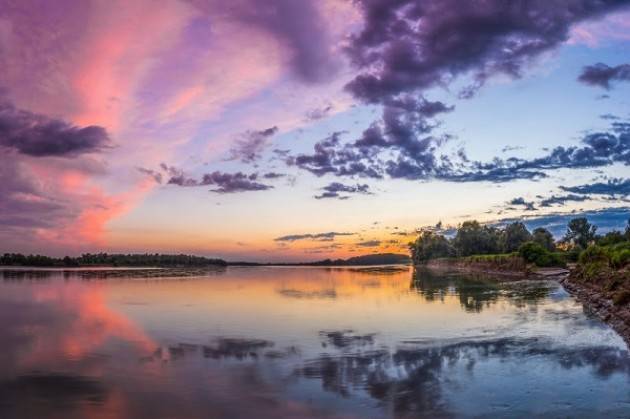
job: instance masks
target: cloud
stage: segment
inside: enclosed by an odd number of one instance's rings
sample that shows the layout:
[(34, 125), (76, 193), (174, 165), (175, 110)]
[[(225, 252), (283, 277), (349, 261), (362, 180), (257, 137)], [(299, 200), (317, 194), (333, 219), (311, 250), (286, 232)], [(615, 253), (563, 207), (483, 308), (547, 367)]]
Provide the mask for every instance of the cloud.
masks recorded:
[(227, 173), (216, 171), (209, 173), (203, 175), (201, 179), (197, 179), (189, 177), (180, 169), (164, 164), (160, 167), (168, 174), (169, 178), (166, 183), (171, 185), (175, 185), (185, 187), (212, 186), (218, 186), (210, 191), (214, 192), (221, 193), (230, 193), (252, 191), (258, 191), (272, 189), (273, 186), (268, 185), (257, 182), (259, 176), (256, 172), (248, 175), (241, 172)]
[(630, 81), (630, 64), (623, 64), (612, 67), (600, 62), (589, 66), (585, 66), (578, 78), (579, 81), (587, 85), (603, 88), (607, 90), (611, 90), (611, 82), (624, 81)]
[(0, 208), (0, 231), (9, 230), (13, 231), (23, 229), (50, 228), (77, 215), (75, 211), (67, 207), (64, 202), (49, 195), (39, 186), (37, 181), (31, 177), (17, 161), (5, 155), (0, 166)]
[[(416, 139), (406, 123), (399, 124), (400, 120), (395, 117), (382, 126), (377, 124), (365, 130), (357, 141), (342, 143), (342, 132), (337, 132), (315, 144), (313, 153), (287, 157), (285, 161), (290, 166), (295, 165), (318, 176), (330, 174), (340, 177), (359, 177), (380, 179), (388, 176), (393, 179), (424, 180), (432, 179), (453, 182), (479, 182), (483, 181), (499, 183), (522, 179), (535, 180), (548, 177), (545, 171), (568, 168), (577, 169), (609, 166), (618, 163), (630, 166), (630, 122), (613, 122), (608, 131), (591, 132), (584, 135), (579, 145), (557, 146), (541, 157), (527, 159), (512, 157), (505, 159), (497, 157), (488, 162), (470, 161), (461, 148), (454, 156), (436, 155), (449, 139), (429, 135), (421, 139)], [(385, 126), (389, 134), (384, 133)]]
[(327, 241), (333, 241), (337, 236), (349, 236), (354, 235), (357, 233), (343, 232), (327, 232), (325, 233), (317, 233), (313, 234), (309, 233), (303, 234), (297, 234), (282, 236), (275, 238), (274, 241), (279, 242), (292, 242), (302, 240)]
[(135, 168), (141, 173), (142, 173), (148, 176), (153, 179), (156, 183), (161, 184), (163, 181), (163, 177), (162, 173), (153, 170), (140, 167)]
[(361, 194), (372, 194), (369, 190), (369, 185), (365, 184), (347, 185), (342, 184), (337, 182), (333, 182), (321, 189), (324, 191), (321, 195), (314, 196), (317, 199), (335, 198), (344, 200), (350, 197), (346, 195), (340, 195), (340, 193)]
[(533, 211), (537, 210), (534, 205), (534, 202), (529, 202), (524, 199), (525, 198), (519, 197), (515, 198), (508, 202), (509, 205), (519, 206), (523, 206), (525, 211)]
[(285, 174), (273, 172), (267, 172), (262, 175), (263, 178), (268, 179), (276, 179), (287, 176)]
[(581, 202), (592, 199), (588, 197), (573, 194), (564, 195), (560, 196), (553, 195), (540, 201), (540, 207), (549, 207), (553, 205), (557, 205), (562, 206), (569, 202)]
[(241, 135), (242, 138), (236, 141), (235, 145), (230, 150), (230, 155), (227, 160), (239, 160), (245, 163), (250, 163), (254, 162), (260, 158), (262, 153), (269, 145), (269, 139), (278, 132), (277, 125), (266, 129), (255, 131), (248, 131)]
[(59, 119), (50, 118), (46, 116), (15, 108), (12, 104), (5, 101), (0, 103), (0, 146), (14, 150), (22, 154), (37, 157), (55, 156), (60, 157), (73, 157), (83, 154), (101, 151), (109, 146), (110, 141), (106, 130), (99, 126), (78, 127)]
[(491, 0), (480, 2), (462, 2), (458, 0), (425, 1), (417, 0), (387, 0), (381, 1), (357, 0), (365, 20), (363, 30), (351, 37), (347, 53), (360, 73), (347, 85), (347, 89), (357, 97), (367, 102), (377, 103), (401, 93), (447, 84), (458, 76), (467, 75), (473, 82), (462, 94), (467, 97), (493, 75), (502, 74), (520, 78), (525, 67), (542, 54), (554, 49), (569, 39), (571, 26), (578, 22), (597, 17), (620, 8), (626, 2), (581, 0), (566, 2), (506, 2), (502, 0)]
[(567, 192), (585, 195), (608, 195), (612, 196), (619, 195), (625, 196), (630, 194), (630, 179), (614, 178), (606, 182), (602, 182), (582, 185), (569, 187), (564, 186), (560, 188)]
[(622, 3), (579, 0), (570, 3), (558, 2), (530, 2), (514, 4), (498, 0), (462, 4), (459, 0), (432, 1), (410, 0), (356, 0), (364, 20), (362, 29), (350, 37), (345, 50), (358, 74), (345, 88), (361, 102), (382, 105), (382, 117), (365, 130), (359, 139), (343, 144), (339, 140), (339, 132), (317, 143), (313, 154), (301, 154), (286, 161), (319, 176), (329, 174), (379, 179), (386, 177), (413, 180), (441, 179), (456, 182), (484, 181), (503, 182), (519, 179), (535, 179), (545, 177), (542, 169), (522, 167), (519, 161), (469, 164), (464, 151), (459, 149), (454, 157), (439, 153), (441, 147), (453, 137), (448, 134), (435, 135), (433, 131), (438, 125), (430, 120), (441, 113), (452, 111), (453, 107), (440, 102), (430, 102), (421, 95), (435, 86), (446, 87), (459, 77), (465, 77), (469, 84), (459, 96), (469, 98), (491, 77), (500, 74), (515, 78), (520, 77), (526, 67), (543, 54), (568, 41), (572, 25), (619, 9)]
[(306, 113), (305, 117), (306, 121), (316, 121), (324, 118), (329, 115), (334, 108), (332, 104), (328, 104), (322, 107), (312, 109)]
[(586, 217), (590, 222), (598, 227), (598, 232), (603, 233), (612, 230), (624, 230), (630, 216), (630, 207), (611, 207), (597, 210), (585, 211), (574, 211), (566, 213), (558, 213), (536, 216), (501, 219), (492, 225), (504, 225), (511, 222), (518, 221), (524, 222), (530, 232), (539, 227), (543, 227), (547, 229), (557, 238), (562, 237), (566, 232), (568, 222), (573, 218)]
[(367, 241), (363, 241), (355, 243), (356, 246), (363, 247), (377, 247), (381, 245), (381, 241), (379, 240), (369, 240)]
[[(383, 116), (363, 132), (359, 138), (352, 142), (342, 144), (341, 139), (342, 132), (336, 132), (315, 144), (313, 154), (303, 154), (285, 159), (287, 163), (309, 171), (317, 176), (322, 176), (329, 173), (339, 176), (355, 176), (380, 179), (386, 174), (393, 178), (416, 178), (429, 177), (440, 169), (440, 163), (435, 156), (436, 149), (448, 140), (448, 136), (437, 137), (430, 134), (436, 125), (428, 120), (442, 113), (451, 111), (455, 108), (438, 101), (430, 101), (422, 97), (418, 98), (405, 97), (388, 100), (383, 109)], [(387, 160), (380, 159), (381, 152), (395, 155)]]
[(262, 8), (257, 0), (244, 0), (228, 2), (203, 0), (189, 0), (194, 4), (210, 13), (223, 19), (227, 18), (266, 32), (280, 42), (289, 51), (289, 63), (293, 72), (301, 81), (309, 83), (319, 83), (330, 79), (336, 74), (340, 67), (338, 55), (333, 53), (334, 45), (317, 1), (309, 0), (298, 1), (290, 0), (271, 0)]

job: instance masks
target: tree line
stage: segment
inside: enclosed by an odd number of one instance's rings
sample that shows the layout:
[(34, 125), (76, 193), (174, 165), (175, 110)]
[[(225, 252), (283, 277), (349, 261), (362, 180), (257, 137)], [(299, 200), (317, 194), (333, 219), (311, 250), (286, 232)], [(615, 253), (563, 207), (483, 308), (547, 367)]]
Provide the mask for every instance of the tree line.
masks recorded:
[(422, 230), (414, 242), (408, 243), (412, 258), (415, 264), (423, 264), (432, 259), (478, 255), (503, 254), (517, 253), (524, 257), (528, 262), (533, 262), (540, 266), (549, 266), (562, 265), (566, 261), (576, 261), (581, 253), (591, 245), (607, 246), (630, 241), (630, 219), (624, 232), (618, 231), (612, 231), (604, 235), (597, 235), (597, 227), (589, 223), (587, 219), (582, 217), (570, 220), (565, 234), (560, 240), (556, 241), (553, 236), (547, 229), (540, 227), (530, 232), (522, 222), (513, 222), (502, 228), (488, 225), (484, 225), (475, 220), (467, 221), (463, 223), (457, 228), (454, 236), (450, 238), (431, 230)]
[(125, 267), (146, 267), (150, 266), (161, 267), (200, 267), (212, 265), (226, 266), (227, 262), (221, 259), (181, 254), (118, 254), (98, 253), (94, 254), (88, 253), (82, 255), (78, 257), (72, 257), (66, 256), (62, 258), (57, 258), (39, 255), (26, 255), (18, 253), (5, 253), (0, 258), (0, 265), (5, 266), (62, 267), (106, 266)]

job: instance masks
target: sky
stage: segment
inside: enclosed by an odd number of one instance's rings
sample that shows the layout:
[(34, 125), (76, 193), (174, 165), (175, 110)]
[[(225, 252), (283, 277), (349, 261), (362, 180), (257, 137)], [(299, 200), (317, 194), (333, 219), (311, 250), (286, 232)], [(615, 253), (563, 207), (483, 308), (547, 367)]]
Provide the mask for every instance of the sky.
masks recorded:
[(438, 225), (447, 230), (469, 218), (491, 223), (524, 218), (531, 226), (548, 225), (561, 236), (564, 221), (583, 213), (606, 229), (623, 228), (630, 212), (630, 1), (594, 0), (539, 1), (377, 0), (107, 0), (0, 0), (0, 251), (68, 255), (99, 251), (187, 253), (250, 261), (306, 261), (382, 252), (404, 252), (417, 229)]

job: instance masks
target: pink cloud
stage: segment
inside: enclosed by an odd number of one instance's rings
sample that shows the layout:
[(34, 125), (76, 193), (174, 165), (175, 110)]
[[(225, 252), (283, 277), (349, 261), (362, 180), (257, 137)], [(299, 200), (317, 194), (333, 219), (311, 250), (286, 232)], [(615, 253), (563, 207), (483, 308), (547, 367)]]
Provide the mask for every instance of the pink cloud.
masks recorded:
[(575, 25), (572, 29), (570, 35), (569, 44), (584, 44), (590, 47), (596, 47), (603, 42), (612, 41), (625, 41), (630, 40), (630, 12), (623, 12), (610, 15), (602, 19), (593, 21), (588, 21)]

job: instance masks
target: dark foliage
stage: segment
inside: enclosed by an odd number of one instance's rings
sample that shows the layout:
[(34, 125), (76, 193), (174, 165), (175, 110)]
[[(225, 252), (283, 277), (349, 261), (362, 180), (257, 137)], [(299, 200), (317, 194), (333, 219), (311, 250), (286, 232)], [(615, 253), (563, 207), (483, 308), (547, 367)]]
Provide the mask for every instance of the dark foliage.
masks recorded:
[(227, 264), (224, 260), (181, 254), (177, 255), (161, 254), (109, 254), (105, 253), (91, 254), (83, 254), (82, 256), (74, 258), (67, 256), (63, 258), (54, 258), (46, 256), (36, 255), (26, 255), (15, 253), (6, 253), (0, 257), (0, 265), (7, 266), (63, 267), (96, 266), (145, 266), (168, 267), (199, 267), (213, 265), (219, 265), (223, 266)]

